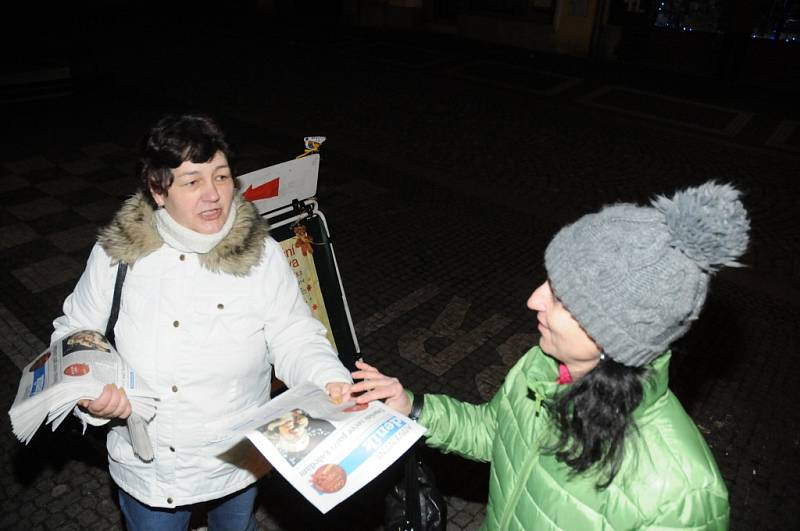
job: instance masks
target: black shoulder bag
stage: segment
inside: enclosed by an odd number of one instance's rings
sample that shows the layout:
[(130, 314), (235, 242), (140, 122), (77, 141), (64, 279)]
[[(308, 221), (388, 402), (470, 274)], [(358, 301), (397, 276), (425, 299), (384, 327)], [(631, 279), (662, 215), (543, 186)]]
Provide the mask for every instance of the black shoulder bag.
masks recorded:
[[(385, 507), (384, 528), (388, 531), (443, 531), (447, 524), (447, 506), (443, 496), (436, 485), (432, 471), (418, 458), (416, 450), (413, 446), (406, 454), (404, 465), (404, 475), (398, 484), (392, 487), (385, 499)], [(410, 418), (415, 421), (420, 414), (424, 400), (424, 394), (415, 395)]]

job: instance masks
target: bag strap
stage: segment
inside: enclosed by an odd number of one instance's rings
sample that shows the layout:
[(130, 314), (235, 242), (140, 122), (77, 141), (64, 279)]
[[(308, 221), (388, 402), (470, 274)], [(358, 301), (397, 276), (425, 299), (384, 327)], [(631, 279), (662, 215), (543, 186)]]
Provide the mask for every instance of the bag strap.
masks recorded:
[(127, 271), (127, 264), (121, 261), (118, 265), (111, 310), (105, 333), (106, 338), (113, 347), (116, 348), (115, 341), (115, 335), (114, 328), (118, 319), (121, 297), (121, 291)]
[(421, 512), (419, 489), (419, 483), (417, 470), (418, 466), (415, 447), (413, 445), (408, 454), (405, 463), (405, 480), (406, 494), (405, 498), (406, 512), (406, 521), (411, 524), (413, 530), (423, 530), (422, 526), (423, 518)]

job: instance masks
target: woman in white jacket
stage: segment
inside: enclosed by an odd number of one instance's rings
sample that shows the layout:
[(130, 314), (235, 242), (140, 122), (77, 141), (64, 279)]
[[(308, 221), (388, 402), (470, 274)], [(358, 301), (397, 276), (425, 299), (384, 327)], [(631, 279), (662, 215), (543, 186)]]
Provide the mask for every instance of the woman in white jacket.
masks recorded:
[[(229, 149), (218, 126), (206, 116), (165, 116), (151, 129), (141, 156), (142, 191), (125, 202), (110, 224), (102, 229), (76, 288), (63, 304), (64, 315), (54, 321), (53, 341), (79, 329), (105, 330), (111, 306), (118, 262), (129, 264), (115, 333), (118, 350), (138, 375), (161, 395), (158, 412), (147, 428), (156, 454), (150, 463), (136, 457), (122, 425), (110, 428), (108, 438), (109, 470), (119, 489), (120, 504), (129, 531), (149, 529), (186, 529), (194, 503), (209, 502), (209, 529), (256, 529), (253, 514), (256, 480), (265, 472), (265, 462), (240, 467), (216, 457), (230, 445), (223, 427), (232, 416), (262, 405), (270, 398), (270, 370), (289, 386), (311, 380), (335, 398), (346, 398), (352, 380), (326, 338), (325, 328), (312, 317), (278, 243), (268, 235), (268, 228), (251, 204), (241, 199), (228, 162)], [(130, 403), (122, 391), (110, 384), (97, 399), (82, 402), (78, 415), (87, 423), (98, 425), (130, 415)]]

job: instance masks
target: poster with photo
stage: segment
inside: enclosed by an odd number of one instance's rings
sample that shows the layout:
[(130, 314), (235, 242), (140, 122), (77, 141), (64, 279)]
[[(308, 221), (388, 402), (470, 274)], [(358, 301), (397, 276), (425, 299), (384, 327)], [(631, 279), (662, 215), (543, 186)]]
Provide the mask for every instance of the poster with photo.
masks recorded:
[(292, 227), (292, 236), (279, 242), (286, 258), (297, 279), (300, 290), (314, 317), (321, 321), (326, 328), (328, 338), (335, 350), (338, 350), (333, 334), (321, 288), (314, 259), (314, 253), (315, 243), (312, 235), (308, 233), (305, 225), (299, 224)]

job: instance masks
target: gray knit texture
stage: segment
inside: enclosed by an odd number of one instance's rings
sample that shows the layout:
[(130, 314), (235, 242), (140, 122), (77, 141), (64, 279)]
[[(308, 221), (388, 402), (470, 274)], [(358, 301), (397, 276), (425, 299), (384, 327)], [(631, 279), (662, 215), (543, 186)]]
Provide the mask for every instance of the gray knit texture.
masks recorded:
[(737, 260), (747, 249), (750, 225), (746, 210), (739, 199), (740, 193), (732, 185), (708, 182), (700, 186), (680, 191), (669, 198), (659, 196), (652, 201), (652, 206), (621, 204), (609, 206), (596, 213), (586, 215), (558, 232), (545, 251), (545, 264), (553, 291), (607, 356), (628, 366), (643, 366), (665, 352), (671, 343), (686, 333), (705, 303), (710, 275), (723, 266), (738, 266)]

